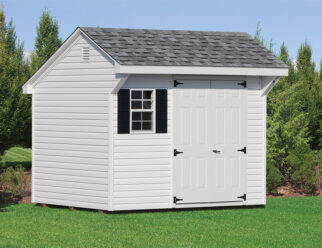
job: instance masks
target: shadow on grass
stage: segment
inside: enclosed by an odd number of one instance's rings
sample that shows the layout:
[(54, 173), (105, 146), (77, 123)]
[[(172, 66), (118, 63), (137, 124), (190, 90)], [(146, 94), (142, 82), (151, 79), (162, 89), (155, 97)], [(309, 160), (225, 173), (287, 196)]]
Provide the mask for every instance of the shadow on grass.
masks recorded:
[[(191, 208), (176, 208), (162, 209), (140, 210), (130, 210), (114, 211), (98, 210), (83, 208), (79, 208), (73, 207), (71, 211), (75, 211), (94, 212), (92, 213), (98, 212), (106, 214), (119, 215), (137, 214), (158, 213), (184, 212), (188, 212), (195, 211), (195, 212), (202, 211), (214, 211), (231, 210), (235, 210), (237, 211), (243, 209), (264, 209), (266, 205), (256, 205), (254, 206), (236, 206), (226, 207), (228, 206), (222, 207), (213, 207)], [(65, 206), (42, 204), (38, 204), (38, 203), (34, 205), (40, 208), (66, 209), (65, 210), (71, 209), (69, 207)]]
[(4, 161), (2, 162), (1, 163), (0, 168), (4, 168), (3, 169), (10, 167), (13, 167), (15, 169), (18, 165), (22, 165), (25, 169), (25, 170), (29, 170), (31, 169), (31, 165), (32, 165), (31, 161)]
[(153, 213), (172, 212), (186, 212), (197, 211), (195, 212), (202, 211), (213, 211), (232, 210), (251, 209), (264, 209), (266, 205), (255, 205), (253, 206), (233, 206), (227, 207), (229, 206), (217, 207), (208, 207), (188, 208), (180, 208), (162, 209), (142, 210), (130, 210), (116, 211), (108, 212), (106, 213), (113, 214), (140, 214)]

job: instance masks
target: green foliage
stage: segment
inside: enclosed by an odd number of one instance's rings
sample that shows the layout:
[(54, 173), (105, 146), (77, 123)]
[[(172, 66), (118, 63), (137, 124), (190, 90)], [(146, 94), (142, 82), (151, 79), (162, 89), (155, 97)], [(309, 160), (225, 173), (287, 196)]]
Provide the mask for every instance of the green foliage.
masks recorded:
[(283, 183), (290, 183), (299, 188), (304, 190), (309, 193), (315, 192), (316, 174), (314, 168), (316, 161), (316, 157), (311, 151), (321, 149), (321, 122), (322, 118), (321, 113), (322, 102), (321, 97), (321, 80), (317, 72), (315, 72), (315, 66), (312, 60), (312, 52), (310, 47), (306, 41), (299, 49), (295, 68), (288, 54), (287, 48), (284, 43), (281, 45), (279, 56), (289, 67), (289, 73), (287, 77), (283, 77), (273, 89), (269, 95), (267, 101), (267, 159), (268, 163), (267, 190), (273, 192), (273, 188), (278, 186), (277, 180), (278, 176), (270, 176), (269, 173), (278, 175), (278, 172), (273, 168), (277, 168), (282, 175), (283, 179)]
[(37, 28), (37, 34), (35, 44), (35, 50), (33, 54), (32, 52), (31, 58), (32, 64), (31, 62), (32, 71), (33, 73), (37, 71), (41, 65), (43, 65), (61, 45), (63, 43), (59, 37), (59, 29), (57, 21), (51, 16), (49, 10), (44, 10), (40, 19), (39, 24)]
[(8, 200), (11, 196), (11, 198), (23, 192), (24, 186), (24, 168), (20, 165), (15, 169), (12, 167), (8, 167), (0, 176), (0, 187), (1, 187), (4, 194), (5, 199), (1, 199), (4, 200)]
[(267, 186), (266, 184), (267, 192), (272, 194), (276, 194), (277, 192), (276, 188), (281, 185), (283, 177), (278, 168), (275, 167), (272, 162), (268, 158), (267, 162), (266, 177)]
[(257, 24), (256, 30), (254, 36), (254, 38), (261, 46), (266, 47), (267, 47), (269, 51), (273, 53), (274, 51), (274, 46), (275, 44), (272, 39), (270, 39), (268, 45), (267, 43), (263, 37), (262, 38), (261, 31), (262, 31), (261, 24), (259, 21)]
[[(21, 94), (21, 87), (29, 76), (29, 68), (24, 58), (23, 45), (17, 39), (14, 27), (12, 21), (7, 23), (3, 9), (0, 9), (0, 107), (0, 155), (6, 150), (15, 144), (19, 144), (23, 145), (27, 143), (30, 143), (30, 137), (27, 138), (29, 141), (21, 141), (27, 136), (17, 136), (17, 130), (21, 129), (19, 133), (23, 133), (31, 127), (27, 124), (17, 129), (15, 125), (17, 120), (24, 121), (19, 113), (22, 112), (20, 108), (22, 106), (21, 102), (28, 97)], [(24, 129), (27, 125), (29, 127)], [(26, 121), (28, 123), (28, 117)]]
[(304, 190), (308, 193), (312, 193), (316, 190), (317, 176), (315, 172), (316, 158), (312, 152), (308, 144), (301, 144), (289, 153), (287, 160), (291, 166), (291, 173), (290, 182), (297, 187)]

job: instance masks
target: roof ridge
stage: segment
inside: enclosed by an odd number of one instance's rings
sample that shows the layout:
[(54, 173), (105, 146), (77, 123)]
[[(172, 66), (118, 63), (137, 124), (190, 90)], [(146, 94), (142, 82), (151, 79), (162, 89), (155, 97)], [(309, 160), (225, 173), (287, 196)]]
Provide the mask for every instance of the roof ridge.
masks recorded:
[(78, 26), (83, 30), (90, 29), (95, 30), (99, 29), (108, 30), (117, 30), (132, 31), (130, 30), (137, 31), (146, 31), (165, 32), (191, 32), (210, 33), (222, 33), (235, 34), (239, 34), (250, 35), (246, 32), (228, 31), (222, 31), (204, 30), (195, 30), (177, 29), (162, 29), (144, 28), (123, 28), (105, 27), (96, 27), (82, 26)]

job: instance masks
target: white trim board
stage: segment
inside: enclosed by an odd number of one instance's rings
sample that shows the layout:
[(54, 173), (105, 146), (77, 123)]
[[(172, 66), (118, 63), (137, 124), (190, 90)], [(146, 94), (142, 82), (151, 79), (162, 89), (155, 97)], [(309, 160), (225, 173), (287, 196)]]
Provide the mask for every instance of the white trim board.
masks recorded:
[(173, 74), (180, 75), (237, 75), (244, 76), (242, 75), (253, 76), (288, 76), (288, 68), (260, 68), (226, 67), (218, 67), (184, 66), (132, 66), (115, 64), (116, 73), (125, 74), (164, 74), (175, 75)]

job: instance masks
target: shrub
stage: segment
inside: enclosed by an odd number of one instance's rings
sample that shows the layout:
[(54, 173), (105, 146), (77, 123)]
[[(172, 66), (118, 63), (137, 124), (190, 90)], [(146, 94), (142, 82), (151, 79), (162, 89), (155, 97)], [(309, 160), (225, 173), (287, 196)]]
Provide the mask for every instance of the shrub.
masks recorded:
[(297, 147), (293, 150), (292, 150), (287, 158), (287, 160), (291, 167), (292, 172), (291, 175), (290, 180), (293, 185), (303, 190), (308, 193), (314, 193), (316, 189), (317, 181), (318, 179), (315, 171), (316, 157), (310, 149), (307, 144), (303, 144)]
[(24, 179), (24, 168), (20, 165), (15, 169), (12, 167), (8, 167), (0, 176), (0, 187), (2, 188), (5, 198), (4, 200), (8, 200), (8, 198), (12, 198), (19, 194), (21, 194), (21, 195), (25, 193), (25, 189), (26, 187)]
[(275, 194), (277, 193), (277, 187), (281, 185), (283, 178), (283, 177), (278, 168), (274, 166), (272, 162), (268, 159), (267, 164), (266, 176), (267, 180), (266, 181), (266, 188), (268, 193)]

